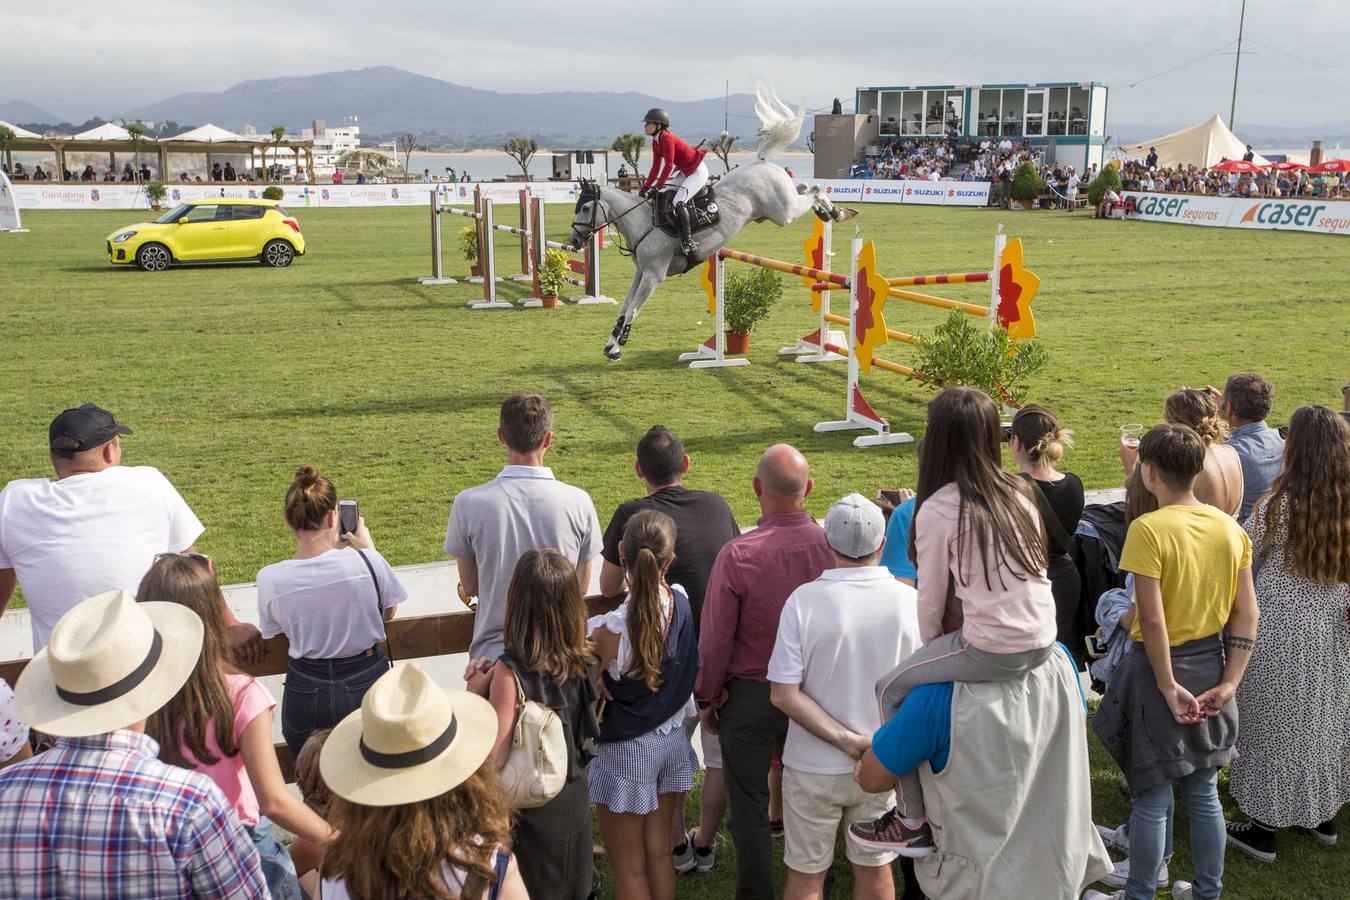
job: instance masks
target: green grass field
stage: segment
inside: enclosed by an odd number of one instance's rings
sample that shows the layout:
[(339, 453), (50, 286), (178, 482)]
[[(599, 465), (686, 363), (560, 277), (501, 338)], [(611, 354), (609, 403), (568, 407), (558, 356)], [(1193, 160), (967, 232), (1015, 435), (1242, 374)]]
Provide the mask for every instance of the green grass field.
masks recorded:
[[(664, 422), (683, 437), (694, 460), (689, 484), (724, 492), (742, 523), (757, 517), (750, 481), (757, 455), (771, 442), (792, 441), (808, 455), (817, 487), (807, 506), (817, 516), (845, 492), (914, 483), (914, 445), (855, 450), (848, 434), (813, 434), (812, 424), (843, 413), (843, 365), (798, 365), (775, 351), (812, 327), (805, 291), (789, 278), (785, 300), (754, 336), (749, 367), (695, 372), (674, 361), (711, 333), (704, 297), (694, 276), (667, 281), (639, 319), (622, 363), (607, 364), (600, 353), (616, 312), (612, 306), (471, 313), (478, 286), (422, 287), (414, 279), (430, 270), (425, 209), (297, 209), (310, 252), (287, 271), (240, 264), (147, 274), (106, 264), (104, 235), (139, 218), (126, 212), (25, 212), (29, 234), (0, 235), (0, 304), (7, 425), (0, 433), (0, 478), (47, 475), (46, 428), (56, 411), (88, 400), (108, 407), (137, 431), (125, 441), (125, 463), (154, 465), (165, 471), (208, 527), (198, 546), (215, 557), (223, 582), (251, 581), (259, 567), (290, 555), (293, 546), (281, 518), (282, 499), (296, 466), (312, 462), (333, 479), (343, 497), (357, 497), (380, 548), (396, 565), (440, 559), (446, 518), (455, 493), (491, 477), (504, 461), (494, 435), (499, 402), (513, 391), (540, 391), (554, 403), (557, 433), (549, 462), (561, 478), (590, 490), (602, 519), (640, 489), (632, 474), (632, 448), (648, 425)], [(988, 268), (997, 223), (1025, 241), (1027, 266), (1043, 278), (1033, 309), (1052, 363), (1029, 397), (1053, 408), (1077, 436), (1065, 465), (1093, 488), (1120, 484), (1114, 445), (1120, 423), (1158, 421), (1165, 395), (1182, 384), (1220, 383), (1230, 372), (1255, 368), (1277, 384), (1275, 422), (1303, 403), (1339, 404), (1339, 386), (1350, 374), (1350, 245), (1334, 237), (1095, 221), (1086, 213), (1026, 213), (868, 205), (853, 223), (875, 242), (885, 275), (920, 274)], [(1350, 877), (1344, 846), (1331, 852), (1290, 836), (1272, 868), (1230, 855), (1227, 898), (1345, 897)], [(920, 433), (929, 389), (878, 370), (863, 382), (869, 401), (899, 429)], [(797, 261), (808, 223), (792, 227), (751, 226), (734, 245), (749, 252)], [(1108, 759), (1096, 759), (1095, 798), (1102, 821), (1117, 825), (1126, 811)], [(930, 330), (941, 312), (892, 299), (885, 313), (893, 329)], [(622, 296), (632, 263), (607, 249), (604, 264), (606, 293)], [(689, 896), (729, 896), (729, 857), (711, 878)], [(987, 286), (938, 288), (949, 296), (987, 303)], [(506, 275), (517, 246), (502, 234), (497, 249)], [(548, 215), (560, 237), (571, 215), (560, 205)], [(1179, 828), (1176, 875), (1186, 875), (1184, 828)], [(841, 225), (835, 246), (843, 269), (850, 229)], [(447, 239), (447, 270), (466, 271)], [(903, 362), (907, 350), (893, 343), (880, 353)], [(503, 282), (501, 295), (522, 296), (525, 286)]]

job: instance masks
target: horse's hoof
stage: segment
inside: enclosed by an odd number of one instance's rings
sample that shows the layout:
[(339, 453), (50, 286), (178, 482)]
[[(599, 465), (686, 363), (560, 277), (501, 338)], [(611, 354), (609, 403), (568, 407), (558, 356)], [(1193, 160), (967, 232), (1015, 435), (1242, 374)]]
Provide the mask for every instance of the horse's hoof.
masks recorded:
[(833, 211), (833, 216), (836, 221), (842, 221), (850, 219), (858, 215), (858, 210), (840, 207), (836, 207)]
[(613, 348), (606, 348), (604, 354), (608, 361), (620, 361), (622, 352), (620, 348), (617, 347)]
[(813, 211), (822, 222), (827, 222), (831, 221), (833, 217), (831, 213), (826, 212), (818, 208), (813, 207)]

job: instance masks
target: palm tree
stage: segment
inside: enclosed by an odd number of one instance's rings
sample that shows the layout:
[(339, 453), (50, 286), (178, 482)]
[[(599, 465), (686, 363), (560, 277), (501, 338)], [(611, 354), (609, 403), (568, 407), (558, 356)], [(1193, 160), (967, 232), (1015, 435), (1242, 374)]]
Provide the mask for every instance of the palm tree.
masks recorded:
[(146, 129), (144, 124), (138, 121), (126, 124), (125, 128), (135, 143), (135, 178), (139, 184), (141, 178), (140, 173), (141, 168), (140, 157), (145, 138), (144, 137)]
[(273, 140), (274, 150), (274, 164), (279, 164), (279, 155), (280, 145), (285, 133), (285, 127), (282, 125), (274, 125), (270, 132)]
[(639, 168), (639, 157), (646, 144), (646, 139), (644, 135), (635, 133), (625, 133), (616, 138), (611, 147), (613, 151), (619, 152), (631, 168), (632, 174), (637, 175)]

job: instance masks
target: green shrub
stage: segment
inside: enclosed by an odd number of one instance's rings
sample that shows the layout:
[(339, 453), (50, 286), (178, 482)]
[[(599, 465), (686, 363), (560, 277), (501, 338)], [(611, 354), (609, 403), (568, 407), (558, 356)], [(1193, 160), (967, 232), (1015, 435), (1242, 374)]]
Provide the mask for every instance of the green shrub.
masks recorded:
[(559, 296), (565, 285), (570, 274), (569, 257), (565, 251), (555, 248), (548, 248), (539, 268), (538, 278), (540, 295), (545, 296)]
[(1011, 194), (1013, 199), (1024, 202), (1035, 202), (1045, 186), (1033, 163), (1025, 161), (1016, 168), (1013, 179)]
[(1041, 371), (1048, 364), (1048, 355), (1041, 344), (1031, 340), (1014, 342), (1003, 327), (990, 326), (984, 321), (971, 321), (974, 317), (954, 309), (938, 326), (932, 335), (919, 335), (917, 368), (926, 384), (935, 389), (960, 385), (974, 387), (986, 393), (998, 404), (1020, 403), (1028, 393), (1027, 380)]
[(144, 188), (147, 198), (153, 207), (162, 204), (167, 195), (167, 188), (163, 183), (157, 182), (151, 182), (146, 184)]
[(270, 185), (263, 190), (262, 195), (262, 199), (273, 201), (281, 201), (284, 197), (284, 190), (280, 186), (274, 185)]
[(771, 270), (757, 267), (733, 271), (727, 276), (723, 289), (725, 327), (728, 332), (751, 334), (757, 323), (766, 317), (775, 303), (781, 298), (783, 289), (779, 275)]
[(458, 236), (458, 243), (466, 261), (477, 264), (479, 259), (478, 236), (476, 224), (469, 224), (460, 229)]
[(1094, 208), (1104, 200), (1107, 190), (1113, 190), (1118, 193), (1123, 189), (1118, 169), (1112, 165), (1105, 165), (1094, 180), (1090, 184), (1088, 190), (1088, 201)]

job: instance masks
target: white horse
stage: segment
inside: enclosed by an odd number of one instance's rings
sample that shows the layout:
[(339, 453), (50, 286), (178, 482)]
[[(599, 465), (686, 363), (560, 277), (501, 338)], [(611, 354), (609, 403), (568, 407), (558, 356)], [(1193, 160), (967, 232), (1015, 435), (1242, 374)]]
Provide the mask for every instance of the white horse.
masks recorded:
[(600, 227), (611, 226), (619, 231), (634, 258), (636, 270), (604, 352), (609, 360), (619, 360), (635, 319), (658, 285), (667, 277), (693, 270), (727, 244), (749, 222), (771, 221), (784, 227), (813, 209), (820, 218), (839, 220), (856, 216), (856, 211), (834, 206), (817, 188), (794, 184), (785, 169), (767, 161), (767, 157), (788, 147), (798, 138), (804, 118), (803, 111), (793, 112), (770, 91), (761, 88), (757, 93), (756, 113), (760, 121), (756, 161), (725, 174), (715, 185), (716, 204), (721, 216), (718, 224), (697, 234), (698, 250), (690, 256), (682, 252), (679, 239), (654, 225), (651, 203), (626, 192), (600, 184), (584, 182), (576, 206), (569, 239), (572, 247), (580, 248)]

